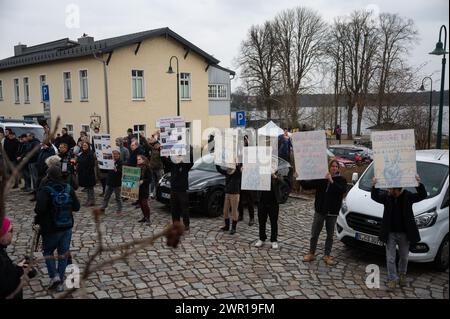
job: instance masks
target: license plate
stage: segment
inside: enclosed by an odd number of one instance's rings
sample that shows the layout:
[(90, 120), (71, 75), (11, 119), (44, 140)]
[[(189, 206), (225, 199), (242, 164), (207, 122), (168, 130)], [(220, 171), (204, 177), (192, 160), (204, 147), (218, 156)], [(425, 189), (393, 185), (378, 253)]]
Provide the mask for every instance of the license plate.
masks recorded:
[(161, 197), (166, 199), (170, 199), (171, 198), (170, 194), (165, 193), (161, 193)]
[(360, 233), (356, 233), (355, 236), (356, 240), (367, 242), (373, 244), (380, 246), (384, 246), (384, 243), (380, 241), (378, 237), (370, 235)]

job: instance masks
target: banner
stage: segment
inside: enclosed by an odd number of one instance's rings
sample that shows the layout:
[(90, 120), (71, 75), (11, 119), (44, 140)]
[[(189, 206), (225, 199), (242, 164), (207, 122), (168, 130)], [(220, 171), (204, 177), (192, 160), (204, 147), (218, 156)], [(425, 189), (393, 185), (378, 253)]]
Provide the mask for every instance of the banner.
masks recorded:
[(272, 158), (272, 147), (256, 147), (250, 146), (243, 149), (243, 163), (241, 189), (244, 190), (267, 191), (271, 191), (271, 180), (272, 168), (276, 169), (278, 165), (276, 158)]
[(169, 118), (161, 118), (157, 123), (160, 129), (161, 156), (164, 157), (180, 155), (187, 156), (187, 138), (186, 123), (182, 117), (171, 117)]
[(295, 161), (296, 171), (298, 175), (297, 180), (309, 180), (324, 179), (328, 171), (328, 166), (327, 147), (325, 131), (310, 131), (306, 132), (298, 132), (292, 134), (292, 141)]
[(98, 163), (100, 169), (109, 170), (114, 170), (114, 161), (112, 153), (111, 139), (110, 135), (106, 134), (100, 135), (94, 135), (93, 140), (95, 152)]
[(122, 180), (121, 193), (122, 197), (128, 198), (134, 200), (138, 200), (139, 194), (139, 183), (141, 175), (141, 169), (139, 168), (131, 167), (127, 166), (123, 166), (122, 173)]
[(416, 160), (415, 137), (414, 130), (397, 130), (393, 131), (373, 132), (371, 137), (372, 141), (374, 162), (374, 173), (377, 180), (376, 188), (392, 188), (417, 187), (418, 185), (416, 178), (417, 171)]

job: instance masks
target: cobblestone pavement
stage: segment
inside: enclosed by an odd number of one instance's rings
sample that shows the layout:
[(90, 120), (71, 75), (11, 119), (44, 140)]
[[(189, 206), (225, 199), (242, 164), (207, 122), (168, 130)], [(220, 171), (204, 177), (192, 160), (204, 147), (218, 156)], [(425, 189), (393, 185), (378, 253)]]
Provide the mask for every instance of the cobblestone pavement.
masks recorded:
[[(290, 199), (287, 204), (280, 206), (279, 229), (279, 249), (274, 251), (268, 243), (259, 249), (252, 246), (258, 238), (258, 226), (247, 226), (248, 216), (246, 212), (245, 221), (238, 224), (238, 232), (234, 236), (218, 231), (223, 222), (222, 217), (212, 219), (197, 215), (191, 216), (191, 231), (184, 236), (181, 244), (176, 250), (168, 249), (162, 240), (122, 262), (116, 263), (91, 276), (87, 282), (87, 298), (93, 298), (276, 298), (292, 298), (307, 299), (332, 298), (449, 298), (449, 274), (437, 272), (428, 264), (410, 264), (408, 276), (408, 286), (393, 293), (387, 292), (385, 286), (386, 270), (384, 257), (345, 247), (341, 242), (336, 241), (333, 251), (336, 265), (329, 267), (321, 260), (324, 241), (323, 233), (319, 243), (317, 261), (307, 264), (302, 262), (302, 255), (307, 252), (312, 218), (313, 201)], [(114, 245), (149, 236), (163, 229), (170, 221), (169, 211), (157, 201), (151, 201), (152, 226), (138, 224), (137, 220), (141, 218), (140, 210), (133, 208), (128, 200), (125, 205), (125, 212), (121, 217), (114, 214), (115, 203), (113, 198), (103, 220), (104, 236), (107, 245)], [(12, 259), (21, 259), (26, 253), (26, 248), (31, 240), (31, 225), (34, 214), (34, 203), (29, 202), (29, 196), (15, 190), (8, 195), (7, 210), (12, 218), (15, 232), (12, 245), (7, 249)], [(95, 251), (96, 236), (93, 219), (89, 209), (83, 207), (81, 211), (75, 214), (76, 224), (74, 228), (72, 244), (73, 261), (82, 269), (89, 256)], [(24, 287), (24, 298), (53, 298), (57, 296), (49, 294), (46, 289), (48, 281), (45, 263), (37, 264), (40, 274)], [(366, 288), (366, 266), (370, 264), (378, 264), (381, 270), (381, 286), (378, 290)], [(85, 201), (85, 193), (78, 192), (81, 202)]]

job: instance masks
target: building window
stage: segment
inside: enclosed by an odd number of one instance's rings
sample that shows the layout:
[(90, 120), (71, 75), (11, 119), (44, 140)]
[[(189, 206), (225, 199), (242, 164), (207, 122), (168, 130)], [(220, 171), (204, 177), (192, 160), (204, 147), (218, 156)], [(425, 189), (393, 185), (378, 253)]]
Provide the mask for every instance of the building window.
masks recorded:
[(142, 70), (132, 70), (132, 96), (133, 100), (142, 100), (145, 98), (144, 89), (144, 71)]
[(29, 83), (29, 79), (28, 77), (24, 77), (23, 79), (24, 93), (24, 102), (26, 103), (30, 103), (30, 98)]
[(0, 82), (0, 101), (3, 101), (3, 83), (1, 79)]
[(39, 78), (40, 82), (41, 98), (41, 102), (43, 102), (43, 97), (42, 88), (45, 84), (46, 86), (46, 75), (40, 75)]
[(14, 79), (14, 90), (15, 102), (16, 104), (20, 103), (20, 92), (19, 83), (19, 79)]
[(71, 80), (71, 73), (69, 72), (65, 72), (63, 73), (64, 85), (64, 100), (67, 101), (71, 101), (72, 99)]
[(74, 134), (74, 128), (73, 124), (66, 124), (65, 127), (67, 130), (68, 135), (72, 136), (73, 138)]
[(87, 101), (88, 99), (88, 71), (86, 70), (81, 70), (80, 73), (80, 97), (82, 101)]
[(84, 131), (88, 137), (89, 139), (89, 141), (91, 141), (90, 134), (90, 126), (88, 125), (81, 125), (81, 131)]
[(228, 95), (227, 93), (228, 89), (227, 85), (223, 84), (210, 84), (208, 87), (208, 97), (211, 99), (227, 99)]
[(180, 76), (180, 91), (181, 99), (188, 100), (192, 99), (191, 98), (191, 74), (189, 73), (181, 73)]
[(140, 133), (143, 133), (145, 137), (146, 135), (146, 125), (144, 124), (140, 124), (136, 125), (133, 125), (133, 133), (134, 137), (138, 139), (139, 143), (140, 141)]

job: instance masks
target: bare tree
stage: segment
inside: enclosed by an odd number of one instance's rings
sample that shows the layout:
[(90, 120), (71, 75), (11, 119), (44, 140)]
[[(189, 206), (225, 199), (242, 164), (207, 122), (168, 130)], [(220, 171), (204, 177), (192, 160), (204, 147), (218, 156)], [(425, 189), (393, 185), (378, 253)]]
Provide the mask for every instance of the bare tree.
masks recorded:
[(391, 81), (391, 77), (395, 77), (395, 73), (405, 68), (401, 65), (409, 47), (418, 41), (418, 33), (413, 20), (401, 18), (398, 14), (382, 13), (378, 16), (379, 26), (378, 30), (380, 41), (380, 49), (377, 53), (377, 64), (376, 82), (378, 97), (378, 107), (377, 124), (381, 124), (383, 116), (383, 106), (386, 105), (385, 96), (387, 92), (387, 87)]
[(289, 122), (291, 127), (297, 127), (299, 123), (299, 114), (298, 95), (307, 90), (309, 81), (307, 81), (312, 79), (312, 73), (319, 64), (320, 60), (324, 53), (323, 47), (325, 42), (326, 24), (318, 13), (308, 8), (300, 7), (284, 11), (275, 18), (274, 25), (275, 30), (277, 47), (276, 56), (282, 80), (282, 89), (284, 93)]

